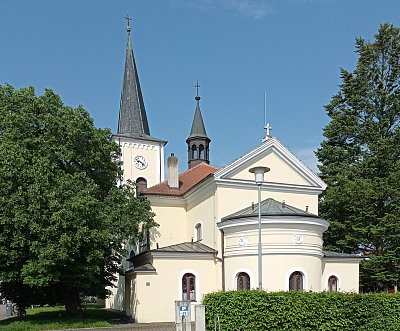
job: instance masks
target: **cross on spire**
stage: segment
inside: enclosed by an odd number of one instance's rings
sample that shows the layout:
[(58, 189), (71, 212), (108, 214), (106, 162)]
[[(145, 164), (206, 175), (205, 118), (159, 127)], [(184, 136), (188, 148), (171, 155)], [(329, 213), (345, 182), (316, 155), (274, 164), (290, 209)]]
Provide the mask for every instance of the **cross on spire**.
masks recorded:
[(198, 94), (196, 94), (198, 98), (199, 94), (199, 90), (200, 86), (198, 80), (197, 81), (195, 86), (196, 88), (196, 92)]
[(132, 20), (128, 14), (126, 17), (124, 17), (127, 21), (127, 31), (129, 35), (131, 31), (130, 21)]

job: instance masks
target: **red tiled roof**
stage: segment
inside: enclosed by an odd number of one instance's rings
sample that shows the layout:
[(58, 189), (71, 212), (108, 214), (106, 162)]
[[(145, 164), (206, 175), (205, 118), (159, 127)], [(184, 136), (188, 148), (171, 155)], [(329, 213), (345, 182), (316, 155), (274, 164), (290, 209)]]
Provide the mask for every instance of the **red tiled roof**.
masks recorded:
[(202, 181), (206, 178), (215, 173), (219, 169), (205, 163), (201, 163), (196, 166), (180, 174), (179, 175), (179, 189), (171, 189), (168, 185), (167, 181), (160, 183), (143, 191), (142, 194), (147, 195), (178, 196), (182, 196), (192, 188)]

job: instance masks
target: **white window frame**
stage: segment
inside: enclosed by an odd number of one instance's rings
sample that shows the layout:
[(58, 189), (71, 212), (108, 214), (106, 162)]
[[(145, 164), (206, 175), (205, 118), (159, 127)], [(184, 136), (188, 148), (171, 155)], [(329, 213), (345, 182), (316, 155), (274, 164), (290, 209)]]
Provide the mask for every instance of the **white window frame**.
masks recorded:
[(325, 291), (328, 292), (329, 290), (329, 279), (332, 275), (333, 276), (337, 278), (337, 292), (341, 292), (341, 279), (338, 274), (334, 273), (329, 273), (326, 278), (324, 283), (325, 285)]
[[(193, 241), (199, 241), (203, 240), (204, 235), (203, 222), (199, 221), (197, 222), (196, 223), (194, 227), (194, 236), (192, 236), (196, 239)], [(200, 226), (200, 232), (201, 232), (200, 234), (201, 238), (198, 238), (197, 233), (198, 235), (198, 231), (197, 226)]]

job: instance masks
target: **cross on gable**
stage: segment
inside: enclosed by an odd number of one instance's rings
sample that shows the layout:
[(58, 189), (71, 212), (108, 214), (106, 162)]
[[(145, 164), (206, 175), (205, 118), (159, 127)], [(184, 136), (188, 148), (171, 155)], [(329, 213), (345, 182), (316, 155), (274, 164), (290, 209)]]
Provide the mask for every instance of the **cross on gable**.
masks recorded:
[(270, 136), (270, 132), (272, 129), (272, 125), (271, 127), (269, 123), (267, 123), (267, 124), (264, 128), (266, 131), (266, 136)]

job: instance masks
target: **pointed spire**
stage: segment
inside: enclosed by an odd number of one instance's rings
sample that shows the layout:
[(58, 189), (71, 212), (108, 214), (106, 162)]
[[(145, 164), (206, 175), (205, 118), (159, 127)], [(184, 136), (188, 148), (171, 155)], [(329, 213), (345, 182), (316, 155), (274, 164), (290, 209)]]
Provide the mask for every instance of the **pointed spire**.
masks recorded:
[(150, 132), (142, 95), (135, 61), (132, 46), (130, 33), (131, 29), (130, 23), (131, 19), (128, 14), (128, 16), (124, 18), (127, 19), (127, 30), (128, 36), (123, 83), (121, 95), (118, 128), (117, 134), (129, 137), (136, 138), (150, 136)]
[(201, 112), (199, 102), (200, 102), (199, 89), (200, 85), (199, 85), (198, 80), (195, 86), (197, 91), (195, 99), (197, 104), (190, 134), (186, 141), (188, 148), (188, 165), (189, 169), (195, 166), (200, 163), (204, 162), (208, 164), (210, 163), (210, 154), (209, 145), (211, 141), (208, 137), (205, 128), (204, 123)]
[(198, 80), (195, 86), (197, 91), (195, 99), (197, 103), (193, 121), (191, 130), (189, 138), (200, 137), (204, 138), (208, 138), (207, 136), (205, 127), (200, 108), (200, 106), (199, 102), (200, 102), (199, 90), (200, 84), (199, 86)]

